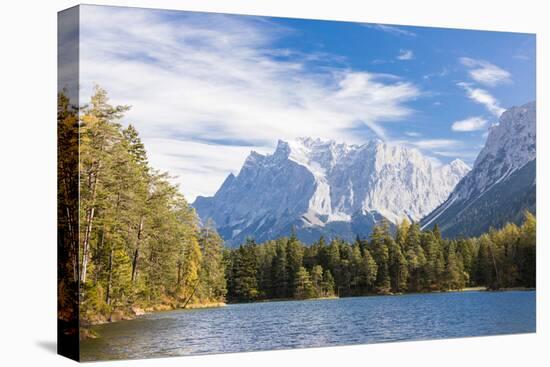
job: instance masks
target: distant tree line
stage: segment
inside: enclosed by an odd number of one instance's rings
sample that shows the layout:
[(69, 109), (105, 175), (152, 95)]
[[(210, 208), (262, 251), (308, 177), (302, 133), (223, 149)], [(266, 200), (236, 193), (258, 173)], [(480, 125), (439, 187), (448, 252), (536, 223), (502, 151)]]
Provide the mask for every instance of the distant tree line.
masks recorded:
[(452, 239), (443, 239), (437, 225), (431, 230), (421, 231), (418, 223), (410, 223), (405, 219), (392, 234), (387, 221), (376, 225), (369, 240), (357, 238), (352, 244), (336, 238), (327, 244), (323, 237), (309, 247), (297, 240), (295, 235), (259, 244), (250, 239), (243, 245), (226, 253), (226, 276), (228, 288), (227, 298), (231, 301), (238, 302), (268, 299), (300, 299), (331, 296), (359, 296), (363, 295), (458, 290), (471, 286), (482, 286), (492, 289), (519, 287), (535, 288), (536, 218), (530, 213), (525, 211), (525, 220), (521, 226), (509, 223), (499, 230), (492, 229), (478, 238)]

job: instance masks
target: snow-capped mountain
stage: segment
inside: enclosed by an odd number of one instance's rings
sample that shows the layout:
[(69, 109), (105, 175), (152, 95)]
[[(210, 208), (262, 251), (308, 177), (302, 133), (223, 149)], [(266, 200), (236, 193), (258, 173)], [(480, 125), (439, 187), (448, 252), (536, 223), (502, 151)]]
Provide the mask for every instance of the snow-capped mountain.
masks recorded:
[(296, 228), (298, 237), (307, 242), (311, 242), (323, 235), (329, 238), (337, 236), (352, 240), (357, 234), (367, 236), (375, 222), (385, 218), (394, 224), (405, 218), (417, 221), (442, 203), (460, 180), (470, 169), (463, 161), (456, 160), (447, 165), (439, 165), (421, 154), (418, 150), (374, 140), (362, 145), (351, 145), (309, 138), (301, 138), (294, 141), (279, 141), (274, 153), (266, 156), (252, 151), (236, 177), (231, 173), (213, 197), (199, 197), (193, 204), (202, 220), (212, 219), (228, 245), (237, 245), (249, 237), (262, 241), (288, 235), (292, 227)]
[(521, 222), (524, 209), (535, 210), (536, 148), (536, 102), (531, 102), (522, 106), (510, 108), (501, 115), (499, 123), (490, 128), (485, 146), (480, 152), (471, 171), (466, 175), (443, 204), (421, 221), (423, 227), (431, 227), (436, 223), (440, 226), (442, 233), (449, 236), (465, 235), (477, 235), (492, 227), (499, 227), (508, 221)]

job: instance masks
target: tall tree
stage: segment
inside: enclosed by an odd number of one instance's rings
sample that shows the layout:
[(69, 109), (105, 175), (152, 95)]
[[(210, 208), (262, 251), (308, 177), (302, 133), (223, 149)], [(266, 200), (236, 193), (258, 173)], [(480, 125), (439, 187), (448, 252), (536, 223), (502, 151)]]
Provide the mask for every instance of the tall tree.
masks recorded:
[(92, 236), (93, 225), (97, 208), (100, 204), (98, 200), (101, 194), (103, 174), (111, 158), (109, 154), (113, 147), (117, 145), (121, 139), (119, 119), (130, 108), (126, 106), (113, 106), (109, 104), (106, 91), (96, 86), (90, 104), (81, 109), (80, 140), (80, 170), (81, 176), (80, 193), (82, 233), (81, 238), (80, 280), (81, 284), (86, 284)]
[(420, 241), (421, 235), (420, 228), (418, 223), (414, 223), (410, 226), (405, 245), (406, 252), (404, 253), (407, 260), (409, 277), (410, 277), (409, 288), (412, 291), (418, 291), (423, 289), (425, 285), (425, 279), (422, 272), (424, 266), (426, 262), (425, 254)]
[(284, 243), (279, 242), (276, 247), (276, 251), (275, 255), (272, 260), (271, 272), (271, 276), (272, 296), (276, 298), (283, 298), (288, 297), (289, 293), (289, 281), (287, 261), (286, 247)]
[(224, 299), (226, 292), (226, 283), (223, 265), (223, 241), (217, 232), (212, 221), (207, 221), (200, 231), (199, 244), (202, 254), (202, 258), (200, 280), (202, 291), (202, 297), (209, 301), (219, 301)]
[(371, 235), (370, 245), (372, 249), (372, 254), (377, 265), (377, 275), (375, 285), (377, 292), (382, 294), (389, 293), (391, 289), (391, 282), (389, 268), (389, 252), (387, 239), (392, 237), (389, 232), (389, 224), (386, 222), (375, 226)]
[(288, 283), (289, 287), (287, 296), (292, 297), (294, 293), (295, 289), (295, 281), (298, 271), (299, 271), (303, 261), (303, 247), (299, 241), (296, 235), (295, 230), (293, 226), (291, 235), (289, 239), (286, 246), (286, 264), (287, 268), (286, 271), (288, 278)]
[(304, 267), (300, 267), (297, 272), (295, 278), (295, 282), (294, 286), (295, 292), (295, 298), (300, 299), (305, 299), (315, 297), (315, 293), (313, 285), (310, 276), (308, 272)]

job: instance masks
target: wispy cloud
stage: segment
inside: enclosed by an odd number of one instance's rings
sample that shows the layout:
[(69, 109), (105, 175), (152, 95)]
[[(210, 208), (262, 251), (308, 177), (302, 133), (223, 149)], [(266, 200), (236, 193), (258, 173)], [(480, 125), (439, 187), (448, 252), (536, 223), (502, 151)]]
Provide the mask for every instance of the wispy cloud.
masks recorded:
[(441, 164), (440, 158), (447, 160), (450, 158), (458, 158), (471, 164), (477, 155), (478, 151), (474, 149), (468, 144), (461, 140), (454, 139), (438, 138), (421, 139), (421, 135), (412, 134), (412, 136), (406, 133), (404, 134), (411, 137), (411, 139), (394, 140), (393, 143), (406, 146), (412, 148), (417, 149), (423, 153), (427, 157), (431, 159), (434, 163)]
[(462, 64), (468, 68), (468, 73), (472, 79), (481, 84), (492, 87), (500, 84), (511, 83), (511, 74), (507, 71), (487, 61), (483, 60), (466, 57), (462, 57), (459, 59)]
[(420, 133), (411, 131), (407, 131), (406, 133), (405, 131), (405, 135), (409, 136), (410, 137), (420, 137), (421, 135)]
[(372, 73), (364, 70), (336, 69), (333, 62), (320, 72), (311, 72), (307, 65), (312, 55), (304, 56), (290, 50), (279, 50), (272, 47), (274, 41), (293, 31), (260, 18), (188, 13), (184, 18), (168, 16), (166, 12), (139, 9), (84, 6), (81, 15), (81, 77), (83, 101), (88, 96), (94, 83), (98, 83), (109, 91), (114, 103), (132, 105), (125, 121), (134, 123), (146, 141), (152, 161), (158, 168), (178, 174), (183, 192), (190, 201), (197, 195), (211, 195), (229, 171), (236, 173), (250, 150), (271, 151), (278, 139), (289, 139), (314, 133), (319, 137), (355, 143), (360, 139), (355, 132), (362, 126), (368, 126), (373, 133), (382, 138), (388, 138), (384, 124), (388, 121), (402, 120), (412, 113), (407, 104), (422, 94), (414, 84), (398, 78)]
[(480, 116), (470, 117), (462, 120), (456, 121), (451, 125), (452, 131), (465, 132), (476, 131), (484, 129), (486, 126), (488, 121)]
[(396, 26), (392, 26), (380, 24), (364, 24), (366, 27), (374, 29), (385, 32), (391, 34), (395, 36), (415, 37), (418, 35), (415, 33), (410, 31)]
[(411, 60), (414, 58), (414, 54), (412, 50), (406, 49), (401, 49), (399, 52), (398, 56), (396, 58), (403, 61)]
[(521, 53), (517, 53), (512, 56), (513, 58), (524, 61), (529, 61), (531, 59), (530, 56)]
[(470, 83), (460, 82), (456, 84), (463, 88), (466, 92), (468, 97), (475, 102), (484, 105), (488, 111), (498, 117), (506, 110), (501, 107), (497, 99), (484, 89), (473, 87)]
[(458, 145), (461, 143), (457, 140), (447, 139), (424, 139), (410, 142), (408, 143), (422, 149), (436, 149), (453, 147)]
[(445, 67), (438, 72), (431, 73), (423, 75), (423, 79), (428, 80), (433, 79), (431, 78), (437, 77), (442, 78), (448, 75), (449, 75), (450, 72), (448, 68)]
[(438, 156), (448, 158), (455, 158), (459, 157), (460, 159), (464, 161), (473, 163), (473, 162), (479, 153), (477, 151), (459, 150), (433, 150), (432, 153)]
[[(191, 140), (181, 140), (169, 137), (159, 138), (147, 138), (143, 139), (149, 154), (149, 160), (154, 167), (159, 167), (177, 177), (177, 181), (183, 190), (186, 198), (191, 201), (197, 196), (215, 192), (230, 173), (237, 173), (234, 168), (242, 166), (244, 159), (250, 152), (250, 146), (215, 145)], [(267, 153), (270, 151), (257, 147), (253, 148), (260, 153)]]

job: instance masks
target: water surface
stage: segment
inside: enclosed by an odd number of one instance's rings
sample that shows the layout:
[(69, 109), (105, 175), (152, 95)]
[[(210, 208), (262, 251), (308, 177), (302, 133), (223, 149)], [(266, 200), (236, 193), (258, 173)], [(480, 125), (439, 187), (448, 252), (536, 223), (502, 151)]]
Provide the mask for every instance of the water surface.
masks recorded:
[(508, 292), (462, 292), (363, 297), (322, 300), (271, 302), (229, 305), (221, 308), (171, 311), (152, 314), (134, 320), (96, 326), (94, 330), (101, 334), (100, 338), (83, 341), (81, 345), (81, 358), (86, 361), (95, 360), (154, 357), (180, 355), (267, 350), (372, 343), (405, 340), (417, 340), (507, 334), (535, 332), (535, 291), (512, 291)]

